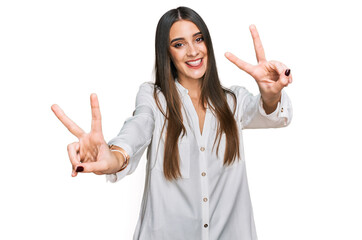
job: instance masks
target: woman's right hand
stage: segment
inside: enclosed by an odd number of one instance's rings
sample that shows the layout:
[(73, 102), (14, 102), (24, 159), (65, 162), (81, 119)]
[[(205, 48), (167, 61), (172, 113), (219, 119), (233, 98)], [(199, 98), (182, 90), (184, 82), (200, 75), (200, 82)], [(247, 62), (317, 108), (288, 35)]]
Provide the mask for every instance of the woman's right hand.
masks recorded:
[(52, 110), (57, 117), (70, 132), (79, 139), (79, 142), (75, 142), (68, 145), (68, 152), (72, 167), (72, 176), (76, 177), (78, 172), (86, 172), (84, 173), (92, 172), (96, 174), (110, 174), (119, 171), (124, 161), (123, 157), (118, 158), (110, 151), (109, 147), (105, 141), (102, 133), (101, 116), (98, 100), (96, 94), (91, 94), (90, 99), (91, 103), (92, 117), (91, 131), (88, 133), (85, 132), (69, 118), (65, 114), (59, 106), (55, 104), (51, 107)]

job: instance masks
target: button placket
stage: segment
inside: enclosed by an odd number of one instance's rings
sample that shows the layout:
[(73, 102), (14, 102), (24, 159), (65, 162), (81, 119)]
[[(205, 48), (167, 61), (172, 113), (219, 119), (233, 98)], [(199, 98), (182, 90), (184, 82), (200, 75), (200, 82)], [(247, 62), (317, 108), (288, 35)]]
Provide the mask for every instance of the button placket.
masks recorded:
[[(201, 187), (201, 191), (199, 194), (201, 207), (202, 221), (200, 226), (202, 234), (202, 240), (209, 240), (209, 224), (210, 218), (209, 220), (210, 211), (209, 198), (208, 167), (208, 144), (207, 146), (208, 141), (210, 121), (211, 121), (213, 115), (210, 113), (209, 109), (206, 109), (206, 113), (205, 117), (204, 128), (202, 134), (196, 134), (197, 144), (199, 159), (199, 170), (200, 168), (199, 176)], [(195, 121), (195, 125), (198, 124), (198, 121)]]
[[(201, 178), (200, 177), (201, 183), (201, 192), (202, 212), (202, 223), (203, 221), (202, 239), (205, 240), (209, 239), (209, 227), (208, 229), (209, 223), (209, 201), (208, 197), (209, 197), (208, 189), (207, 162), (207, 153), (205, 144), (204, 143), (200, 145), (199, 144), (200, 156), (200, 164), (201, 174), (200, 172)], [(202, 138), (203, 142), (206, 141), (204, 137)]]

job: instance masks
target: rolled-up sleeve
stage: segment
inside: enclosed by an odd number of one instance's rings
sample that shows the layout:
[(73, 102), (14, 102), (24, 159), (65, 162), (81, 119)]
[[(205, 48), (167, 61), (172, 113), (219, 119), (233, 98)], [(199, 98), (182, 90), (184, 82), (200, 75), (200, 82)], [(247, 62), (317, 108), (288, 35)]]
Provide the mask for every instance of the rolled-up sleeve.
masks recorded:
[(260, 94), (254, 96), (244, 88), (239, 86), (232, 86), (230, 89), (234, 92), (237, 98), (237, 106), (236, 110), (237, 118), (241, 123), (243, 129), (258, 128), (273, 128), (284, 127), (290, 124), (292, 117), (292, 105), (290, 99), (283, 89), (282, 91), (281, 100), (278, 105), (275, 111), (269, 114), (266, 113), (263, 107), (263, 102)]
[(140, 87), (136, 99), (136, 106), (132, 116), (126, 120), (120, 132), (116, 137), (109, 141), (109, 144), (118, 146), (125, 150), (130, 157), (128, 166), (122, 171), (112, 174), (107, 174), (106, 179), (111, 182), (115, 182), (120, 180), (124, 177), (134, 172), (145, 150), (151, 142), (155, 124), (155, 107), (153, 95), (154, 85), (151, 83), (143, 83)]

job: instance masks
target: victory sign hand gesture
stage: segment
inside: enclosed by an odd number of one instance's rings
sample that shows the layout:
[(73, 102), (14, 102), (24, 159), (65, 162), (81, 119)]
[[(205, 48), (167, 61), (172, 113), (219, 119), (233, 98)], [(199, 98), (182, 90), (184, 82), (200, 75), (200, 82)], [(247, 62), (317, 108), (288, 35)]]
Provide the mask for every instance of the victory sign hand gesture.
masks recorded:
[(282, 89), (292, 82), (292, 77), (289, 70), (283, 63), (276, 61), (266, 61), (264, 50), (257, 30), (255, 26), (251, 25), (249, 28), (252, 36), (258, 64), (254, 65), (248, 63), (236, 57), (236, 56), (229, 52), (225, 53), (226, 58), (236, 65), (236, 66), (250, 75), (255, 79), (260, 91), (263, 101), (265, 110), (269, 109), (268, 113), (274, 111), (280, 99)]
[(101, 115), (98, 100), (96, 94), (92, 94), (90, 98), (91, 102), (92, 118), (91, 131), (88, 133), (85, 132), (69, 118), (65, 114), (58, 105), (52, 105), (51, 109), (57, 117), (70, 132), (79, 139), (79, 142), (75, 142), (68, 145), (68, 153), (72, 166), (72, 176), (76, 177), (78, 172), (92, 172), (96, 174), (104, 174), (117, 172), (120, 168), (121, 164), (121, 158), (116, 157), (116, 155), (111, 152), (103, 137), (101, 121)]

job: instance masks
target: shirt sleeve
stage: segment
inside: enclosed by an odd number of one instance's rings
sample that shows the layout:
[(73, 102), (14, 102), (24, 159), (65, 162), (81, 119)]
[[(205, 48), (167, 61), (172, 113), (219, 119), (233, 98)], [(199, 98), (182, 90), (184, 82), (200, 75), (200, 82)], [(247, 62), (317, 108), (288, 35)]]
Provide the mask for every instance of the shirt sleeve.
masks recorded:
[(269, 114), (266, 113), (263, 107), (263, 102), (260, 94), (254, 96), (243, 87), (237, 86), (232, 86), (230, 89), (235, 93), (237, 100), (236, 115), (238, 120), (241, 124), (243, 129), (260, 128), (273, 128), (284, 127), (290, 124), (292, 117), (292, 108), (291, 101), (283, 89), (282, 91), (281, 100), (278, 105), (275, 111)]
[(155, 102), (153, 97), (154, 85), (151, 83), (143, 83), (140, 87), (136, 99), (136, 106), (132, 116), (126, 120), (120, 132), (116, 137), (109, 141), (108, 145), (115, 145), (120, 147), (125, 150), (130, 157), (128, 166), (122, 171), (112, 174), (107, 174), (106, 177), (107, 181), (114, 183), (120, 180), (124, 177), (134, 172), (145, 150), (151, 142), (155, 124)]

